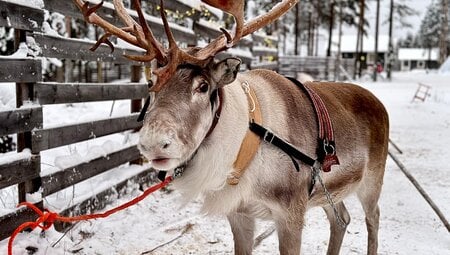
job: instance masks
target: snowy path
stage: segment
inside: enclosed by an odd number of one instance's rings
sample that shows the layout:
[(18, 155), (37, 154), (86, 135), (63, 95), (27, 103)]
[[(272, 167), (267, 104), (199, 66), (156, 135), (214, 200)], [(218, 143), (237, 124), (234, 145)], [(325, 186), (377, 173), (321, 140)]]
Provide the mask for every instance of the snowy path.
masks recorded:
[[(53, 230), (48, 231), (45, 238), (40, 238), (37, 230), (30, 234), (21, 234), (16, 241), (14, 249), (19, 254), (24, 254), (24, 248), (28, 246), (38, 247), (38, 254), (73, 254), (109, 254), (141, 254), (175, 238), (188, 227), (186, 233), (171, 243), (147, 254), (231, 254), (233, 250), (232, 236), (227, 222), (222, 218), (211, 218), (199, 215), (200, 202), (192, 202), (186, 207), (180, 209), (178, 205), (178, 196), (175, 192), (158, 192), (139, 204), (107, 219), (81, 223), (69, 232), (55, 247), (50, 247), (63, 235)], [(450, 158), (450, 140), (450, 84), (446, 84), (449, 78), (419, 73), (397, 74), (393, 83), (381, 82), (377, 83), (365, 82), (365, 86), (375, 93), (383, 102), (390, 113), (391, 127), (391, 137), (405, 153), (398, 156), (407, 168), (419, 181), (443, 212), (450, 220), (450, 168), (446, 161)], [(383, 190), (380, 201), (381, 217), (379, 236), (379, 254), (450, 254), (450, 235), (425, 201), (399, 170), (393, 161), (389, 159), (387, 166)], [(306, 227), (303, 233), (302, 254), (325, 254), (328, 236), (328, 225), (325, 215), (320, 208), (308, 211)], [(345, 200), (352, 218), (343, 245), (341, 254), (366, 254), (366, 232), (362, 209), (354, 197)], [(424, 82), (433, 85), (432, 96), (424, 103), (410, 102), (417, 86), (417, 82)], [(276, 235), (274, 234), (261, 243), (253, 254), (278, 254), (278, 245)], [(271, 226), (269, 222), (258, 222), (258, 234)], [(0, 243), (0, 254), (6, 251), (7, 239)], [(132, 198), (129, 196), (119, 200), (117, 205)]]

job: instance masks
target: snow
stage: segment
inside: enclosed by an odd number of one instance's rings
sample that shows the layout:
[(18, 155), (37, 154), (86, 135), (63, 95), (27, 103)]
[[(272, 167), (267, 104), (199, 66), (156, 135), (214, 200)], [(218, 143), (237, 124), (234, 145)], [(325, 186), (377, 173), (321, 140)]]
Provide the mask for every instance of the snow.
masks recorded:
[[(26, 149), (19, 153), (14, 152), (4, 153), (0, 153), (0, 165), (3, 165), (11, 163), (16, 161), (30, 159), (31, 161), (31, 155), (32, 157), (31, 151), (28, 149)], [(1, 178), (1, 174), (0, 176)]]
[(201, 0), (191, 0), (187, 1), (182, 1), (185, 5), (189, 6), (198, 11), (199, 10), (201, 10), (201, 8), (205, 8), (214, 15), (217, 19), (221, 20), (223, 17), (223, 13), (221, 10), (203, 3), (202, 4)]
[(0, 111), (10, 110), (14, 108), (16, 105), (15, 92), (16, 88), (15, 87), (15, 83), (0, 83)]
[(438, 71), (441, 74), (448, 74), (446, 75), (450, 74), (450, 59), (448, 56), (447, 59), (443, 62), (445, 63), (442, 63)]
[[(341, 52), (356, 52), (356, 47), (355, 47), (357, 39), (357, 35), (349, 35), (343, 34), (341, 40)], [(363, 52), (373, 53), (375, 50), (375, 40), (374, 36), (370, 35), (365, 35), (363, 41)], [(378, 52), (388, 52), (389, 39), (389, 35), (379, 35), (378, 48)], [(332, 51), (337, 53), (338, 49), (339, 36), (334, 35), (332, 39)], [(396, 45), (395, 38), (393, 44)], [(328, 45), (324, 46), (328, 48)]]
[(439, 56), (439, 50), (438, 48), (434, 48), (430, 51), (429, 49), (415, 48), (400, 48), (398, 51), (398, 60), (420, 60), (424, 61), (429, 60), (438, 60)]
[(28, 51), (28, 47), (26, 43), (25, 42), (21, 42), (18, 47), (17, 51), (12, 54), (8, 56), (0, 56), (0, 59), (22, 59), (27, 57)]
[[(25, 254), (28, 246), (37, 248), (37, 254), (139, 254), (157, 248), (150, 254), (232, 254), (233, 244), (231, 232), (225, 218), (203, 216), (200, 212), (201, 201), (194, 201), (182, 208), (179, 207), (179, 194), (169, 187), (168, 190), (156, 192), (140, 203), (105, 219), (81, 222), (65, 234), (59, 233), (52, 228), (42, 236), (39, 230), (20, 234), (14, 242), (14, 251), (18, 254)], [(450, 220), (450, 178), (447, 161), (450, 156), (450, 151), (446, 148), (450, 142), (449, 130), (450, 126), (450, 87), (447, 82), (448, 78), (437, 73), (414, 72), (394, 73), (394, 81), (365, 82), (361, 85), (369, 89), (384, 103), (390, 115), (391, 139), (403, 150), (403, 154), (394, 152), (441, 209), (445, 216)], [(440, 221), (428, 205), (402, 173), (391, 159), (388, 160), (383, 189), (379, 204), (381, 212), (379, 236), (379, 254), (429, 254), (434, 255), (449, 254), (450, 236)], [(64, 209), (67, 205), (88, 197), (128, 174), (130, 176), (142, 170), (135, 166), (123, 165), (110, 172), (68, 190), (64, 193), (57, 194), (45, 199), (46, 205), (54, 209)], [(302, 254), (325, 254), (328, 240), (328, 224), (324, 212), (319, 208), (314, 208), (307, 213), (307, 219), (302, 242)], [(367, 240), (363, 212), (355, 196), (345, 200), (352, 219), (343, 242), (341, 254), (365, 254)], [(73, 155), (91, 152), (101, 154), (105, 151), (124, 143), (125, 135), (107, 138), (107, 143), (98, 138), (73, 150)], [(278, 246), (276, 234), (272, 234), (256, 248), (254, 254), (278, 254)], [(420, 82), (432, 85), (431, 95), (423, 102), (411, 100)], [(111, 198), (113, 204), (109, 208), (117, 206), (130, 200), (141, 193), (137, 184), (130, 183), (127, 190), (132, 193), (119, 199)], [(52, 109), (54, 117), (60, 111), (59, 118), (45, 121), (50, 125), (54, 125), (56, 121), (62, 121), (66, 113), (62, 113), (64, 106)], [(271, 227), (271, 222), (257, 221), (258, 234)], [(64, 166), (63, 153), (52, 157)], [(0, 244), (0, 251), (5, 252), (8, 240), (2, 240)], [(158, 246), (174, 239), (174, 241), (158, 248)], [(88, 106), (80, 103), (78, 110)], [(104, 109), (106, 104), (98, 108)]]
[(30, 7), (35, 8), (44, 8), (44, 4), (43, 0), (1, 0), (5, 2), (9, 2), (13, 3)]

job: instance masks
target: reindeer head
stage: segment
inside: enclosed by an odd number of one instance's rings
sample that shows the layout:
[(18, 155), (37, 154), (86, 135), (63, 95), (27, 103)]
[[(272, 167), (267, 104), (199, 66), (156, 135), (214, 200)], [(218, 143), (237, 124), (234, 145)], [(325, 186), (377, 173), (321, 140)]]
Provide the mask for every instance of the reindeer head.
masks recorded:
[(222, 87), (234, 81), (239, 70), (240, 60), (235, 58), (229, 58), (216, 63), (212, 61), (205, 67), (186, 65), (180, 66), (175, 73), (160, 90), (152, 96), (143, 126), (140, 132), (140, 149), (146, 158), (152, 161), (153, 167), (162, 170), (169, 170), (181, 165), (190, 159), (211, 128), (222, 100), (221, 91)]
[(232, 37), (226, 30), (222, 29), (223, 34), (203, 48), (194, 48), (182, 49), (178, 47), (169, 26), (164, 9), (163, 1), (161, 1), (161, 17), (169, 44), (169, 48), (164, 48), (162, 44), (156, 40), (145, 19), (138, 0), (133, 0), (138, 16), (138, 21), (134, 20), (126, 10), (121, 0), (112, 0), (116, 11), (126, 28), (118, 28), (94, 13), (103, 3), (90, 7), (88, 3), (81, 0), (73, 0), (83, 13), (87, 22), (100, 26), (105, 30), (105, 34), (101, 37), (93, 48), (94, 51), (101, 43), (105, 43), (114, 49), (108, 38), (114, 35), (145, 50), (147, 54), (139, 56), (125, 56), (132, 60), (144, 62), (156, 60), (159, 66), (153, 72), (157, 78), (154, 85), (150, 89), (151, 96), (143, 127), (140, 132), (140, 150), (152, 163), (155, 168), (162, 170), (168, 170), (176, 167), (190, 159), (210, 131), (221, 102), (221, 88), (234, 81), (239, 70), (240, 60), (235, 58), (230, 58), (220, 61), (215, 61), (214, 56), (218, 53), (237, 44), (241, 37), (250, 34), (278, 18), (296, 4), (298, 0), (283, 0), (282, 4), (277, 4), (271, 11), (244, 24), (243, 16), (244, 10), (244, 1), (202, 0), (208, 4), (223, 10), (233, 15), (236, 21), (235, 33)]

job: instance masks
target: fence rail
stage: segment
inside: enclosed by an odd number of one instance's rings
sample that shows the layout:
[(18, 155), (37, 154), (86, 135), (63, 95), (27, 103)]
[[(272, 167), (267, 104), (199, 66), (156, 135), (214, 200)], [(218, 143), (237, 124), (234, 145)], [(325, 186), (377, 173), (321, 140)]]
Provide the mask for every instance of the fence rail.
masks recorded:
[(40, 157), (37, 155), (33, 156), (29, 155), (21, 159), (14, 160), (5, 164), (0, 165), (0, 189), (29, 180), (35, 178), (39, 177), (40, 173)]
[(40, 60), (31, 59), (25, 58), (19, 59), (0, 57), (1, 64), (0, 67), (0, 82), (33, 82), (40, 81), (42, 76), (42, 65)]
[[(342, 80), (339, 76), (342, 72), (337, 65), (337, 61), (335, 57), (321, 57), (287, 56), (282, 56), (279, 60), (280, 63), (279, 68), (279, 72), (285, 75), (295, 77), (299, 73), (306, 73), (319, 80)], [(350, 68), (353, 68), (353, 61), (346, 59), (341, 59), (340, 62), (341, 67), (351, 72)]]
[(37, 83), (34, 91), (36, 100), (41, 104), (50, 104), (73, 103), (98, 101), (102, 101), (126, 99), (137, 99), (144, 98), (148, 92), (147, 84), (139, 83), (131, 83), (123, 84), (117, 83), (113, 84), (109, 83), (99, 83), (95, 84), (89, 83)]
[(142, 123), (137, 122), (138, 114), (132, 114), (127, 116), (87, 122), (46, 129), (36, 130), (32, 132), (32, 152), (35, 153), (57, 147), (75, 143), (92, 139), (141, 127)]
[[(17, 29), (21, 29), (35, 31), (39, 31), (41, 27), (40, 26), (44, 20), (44, 11), (39, 9), (34, 8), (15, 4), (11, 2), (2, 2), (1, 4), (0, 27), (12, 27)], [(10, 15), (12, 14), (27, 14), (25, 15)]]
[[(138, 129), (142, 125), (136, 121), (142, 98), (146, 98), (148, 91), (147, 84), (139, 83), (143, 64), (129, 60), (122, 55), (140, 55), (144, 52), (121, 42), (116, 42), (114, 51), (103, 45), (94, 52), (88, 50), (94, 45), (95, 41), (57, 36), (44, 31), (45, 11), (62, 13), (66, 18), (66, 25), (70, 27), (71, 19), (83, 19), (82, 15), (72, 1), (44, 0), (44, 9), (23, 6), (9, 1), (0, 0), (0, 27), (8, 27), (16, 29), (16, 49), (19, 42), (31, 41), (31, 48), (38, 46), (33, 54), (37, 57), (20, 57), (14, 56), (0, 57), (0, 87), (3, 82), (16, 82), (16, 94), (17, 108), (0, 111), (0, 135), (17, 134), (18, 152), (8, 154), (8, 160), (0, 159), (0, 189), (18, 186), (18, 201), (25, 201), (27, 193), (40, 192), (43, 198), (97, 176), (119, 166), (140, 159), (140, 154), (135, 144), (131, 144), (93, 159), (60, 169), (50, 174), (43, 174), (42, 152), (54, 148), (70, 145), (100, 137)], [(76, 123), (51, 127), (44, 126), (45, 113), (44, 109), (47, 105), (119, 100), (132, 100), (132, 108), (129, 115)], [(247, 68), (258, 67), (277, 68), (277, 38), (260, 34), (245, 37), (239, 44), (240, 49), (223, 53), (222, 57), (231, 55), (241, 57)], [(130, 180), (139, 183), (149, 182), (155, 179), (155, 173), (144, 164), (133, 175), (119, 178), (109, 187), (99, 191), (90, 198), (78, 200), (73, 206), (61, 209), (60, 214), (67, 215), (84, 213), (103, 208), (111, 197), (117, 196)], [(175, 0), (166, 0), (166, 8), (183, 12), (195, 10), (190, 27), (185, 27), (172, 23), (170, 25), (177, 41), (184, 45), (197, 45), (198, 40), (217, 36), (221, 34), (220, 30), (200, 18), (200, 10)], [(12, 209), (11, 213), (0, 215), (0, 240), (8, 237), (16, 227), (25, 221), (35, 220), (36, 215), (26, 209)], [(160, 18), (146, 15), (145, 18), (156, 37), (164, 38), (164, 31)], [(122, 26), (111, 5), (106, 3), (97, 13), (114, 24)], [(54, 76), (43, 75), (43, 61), (47, 58), (57, 58), (63, 66), (57, 66)], [(109, 72), (118, 72), (111, 77), (121, 77), (123, 69), (130, 77), (130, 82), (121, 82), (110, 84), (102, 82), (111, 76)], [(131, 16), (136, 17), (136, 11), (130, 11)], [(41, 200), (37, 206), (46, 206)], [(91, 83), (94, 78), (99, 83)]]
[(0, 136), (17, 133), (25, 132), (30, 131), (34, 129), (38, 129), (42, 128), (42, 118), (43, 114), (42, 111), (42, 107), (33, 107), (16, 109), (8, 111), (0, 111)]
[(71, 186), (92, 177), (105, 172), (115, 167), (137, 159), (141, 156), (136, 146), (131, 146), (129, 147), (92, 160), (86, 163), (82, 163), (78, 165), (69, 167), (63, 170), (42, 177), (43, 190), (42, 195), (47, 196), (63, 189)]

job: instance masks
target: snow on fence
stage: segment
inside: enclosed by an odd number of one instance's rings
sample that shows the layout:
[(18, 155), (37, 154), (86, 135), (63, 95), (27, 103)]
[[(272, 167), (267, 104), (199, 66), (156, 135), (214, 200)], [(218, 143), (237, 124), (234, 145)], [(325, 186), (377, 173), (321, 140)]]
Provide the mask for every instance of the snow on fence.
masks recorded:
[[(0, 160), (0, 190), (18, 185), (18, 202), (27, 201), (27, 194), (38, 193), (43, 198), (128, 162), (136, 162), (141, 156), (135, 144), (92, 159), (51, 173), (42, 173), (41, 153), (50, 149), (125, 131), (138, 129), (141, 124), (136, 121), (137, 113), (140, 109), (142, 98), (146, 97), (147, 85), (139, 82), (142, 71), (141, 64), (124, 59), (123, 54), (141, 54), (139, 49), (118, 45), (112, 53), (107, 46), (101, 46), (95, 53), (88, 50), (96, 42), (87, 40), (61, 37), (44, 28), (44, 11), (57, 12), (69, 18), (82, 19), (82, 15), (71, 1), (43, 0), (44, 9), (30, 6), (23, 6), (7, 0), (0, 0), (0, 27), (10, 27), (16, 29), (16, 44), (31, 40), (40, 47), (35, 58), (19, 54), (0, 58), (0, 86), (5, 82), (16, 82), (16, 96), (17, 108), (0, 112), (0, 136), (4, 135), (17, 134), (17, 153)], [(132, 99), (132, 109), (130, 115), (52, 127), (44, 127), (43, 105), (113, 100)], [(67, 72), (74, 72), (73, 61), (92, 61), (122, 66), (130, 69), (131, 83), (116, 84), (94, 83), (43, 82), (42, 69), (44, 58), (64, 60), (66, 64), (66, 80), (71, 80)], [(240, 57), (248, 68), (256, 67), (277, 68), (277, 38), (260, 34), (243, 39), (240, 45), (243, 49), (234, 49), (223, 56), (232, 55)], [(81, 214), (104, 207), (110, 197), (126, 186), (129, 180), (141, 183), (150, 182), (154, 176), (152, 169), (144, 168), (133, 176), (118, 181), (109, 188), (65, 208), (60, 214), (65, 215), (74, 213)], [(219, 29), (200, 19), (199, 10), (191, 17), (193, 24), (191, 29), (174, 24), (171, 25), (175, 36), (179, 41), (187, 45), (196, 45), (200, 37), (216, 36), (220, 34)], [(20, 208), (0, 216), (0, 240), (8, 237), (17, 226), (26, 221), (33, 221), (37, 216), (28, 209)], [(157, 37), (163, 37), (163, 28), (159, 18), (147, 15), (146, 19)], [(98, 12), (116, 25), (120, 23), (111, 6), (106, 4)], [(190, 11), (191, 7), (175, 0), (166, 0), (166, 9)], [(43, 207), (42, 199), (37, 200), (36, 205)]]

